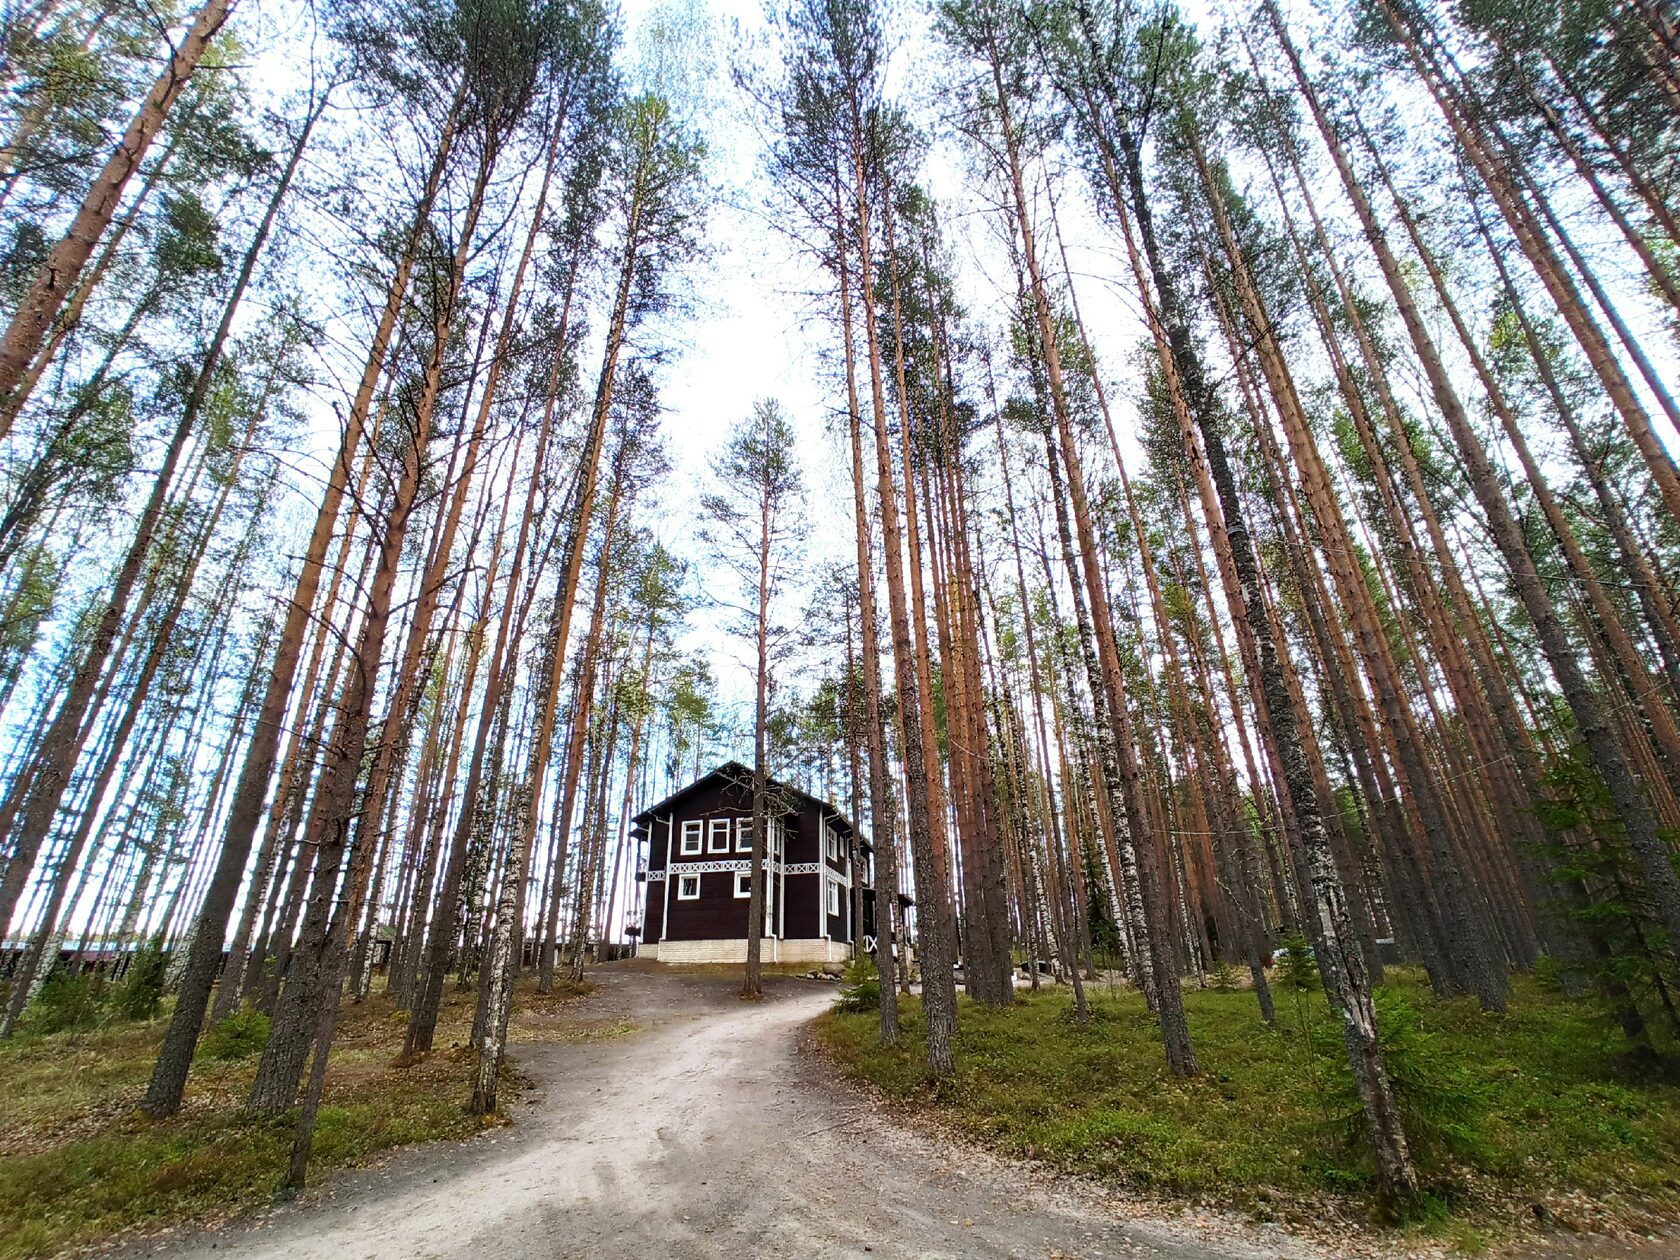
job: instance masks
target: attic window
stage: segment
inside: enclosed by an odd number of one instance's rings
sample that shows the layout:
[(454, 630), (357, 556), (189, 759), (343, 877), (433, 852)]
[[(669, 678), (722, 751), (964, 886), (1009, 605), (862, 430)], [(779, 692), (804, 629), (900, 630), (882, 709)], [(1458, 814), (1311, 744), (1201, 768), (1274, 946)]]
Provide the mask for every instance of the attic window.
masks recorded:
[(681, 846), (680, 851), (683, 856), (693, 856), (701, 854), (703, 846), (702, 829), (702, 824), (699, 820), (683, 821), (681, 835)]
[(825, 829), (826, 856), (829, 861), (838, 863), (841, 858), (841, 846), (839, 836), (832, 830)]
[(679, 877), (678, 886), (678, 900), (698, 900), (700, 896), (700, 875), (684, 875)]

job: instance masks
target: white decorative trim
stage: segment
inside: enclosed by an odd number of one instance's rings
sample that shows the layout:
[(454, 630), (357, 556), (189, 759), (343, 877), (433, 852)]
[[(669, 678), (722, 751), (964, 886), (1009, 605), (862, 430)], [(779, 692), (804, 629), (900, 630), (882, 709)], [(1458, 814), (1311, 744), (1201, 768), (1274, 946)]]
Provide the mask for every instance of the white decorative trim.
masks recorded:
[(822, 872), (825, 864), (818, 862), (798, 863), (787, 864), (784, 869), (786, 874), (793, 875), (799, 875), (818, 874)]
[[(671, 869), (677, 874), (709, 873), (728, 872), (739, 870), (751, 870), (751, 858), (743, 859), (715, 859), (692, 862), (682, 862), (674, 863)], [(764, 864), (768, 870), (769, 864), (767, 860)]]
[(647, 870), (642, 872), (647, 882), (657, 882), (664, 881), (667, 877), (666, 871), (662, 870)]

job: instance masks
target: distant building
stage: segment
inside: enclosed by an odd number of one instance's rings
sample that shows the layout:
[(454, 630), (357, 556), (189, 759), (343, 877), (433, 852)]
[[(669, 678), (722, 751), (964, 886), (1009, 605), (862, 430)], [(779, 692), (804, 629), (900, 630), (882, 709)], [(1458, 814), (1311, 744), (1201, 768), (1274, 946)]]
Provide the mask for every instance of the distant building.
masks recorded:
[[(637, 879), (645, 880), (639, 954), (671, 963), (732, 963), (745, 961), (752, 843), (752, 770), (738, 762), (728, 762), (633, 818), (632, 831), (642, 857)], [(772, 779), (769, 793), (765, 932), (760, 951), (764, 963), (842, 963), (851, 957), (854, 940), (873, 937), (872, 848), (834, 805)], [(855, 879), (862, 884), (863, 923), (855, 924), (852, 893)], [(854, 870), (853, 841), (861, 859)]]

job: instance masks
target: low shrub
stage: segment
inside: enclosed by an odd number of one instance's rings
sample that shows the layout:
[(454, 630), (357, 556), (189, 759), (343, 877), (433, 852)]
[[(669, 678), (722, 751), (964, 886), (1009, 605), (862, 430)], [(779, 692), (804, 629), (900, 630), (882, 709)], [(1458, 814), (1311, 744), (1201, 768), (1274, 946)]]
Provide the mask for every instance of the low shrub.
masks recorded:
[[(1496, 1158), (1484, 1133), (1490, 1091), (1465, 1059), (1462, 1049), (1424, 1027), (1419, 1007), (1404, 994), (1378, 988), (1375, 999), (1384, 1064), (1411, 1153), (1426, 1177), (1441, 1178), (1462, 1166), (1488, 1167)], [(1346, 1052), (1338, 1023), (1331, 1019), (1315, 1026), (1317, 1049), (1327, 1062), (1323, 1079), (1333, 1082), (1335, 1122), (1346, 1152), (1366, 1150), (1366, 1133), (1360, 1102), (1346, 1065)]]
[(228, 1062), (244, 1059), (260, 1052), (268, 1040), (271, 1028), (271, 1019), (266, 1015), (248, 1005), (212, 1025), (201, 1039), (198, 1054), (202, 1057), (213, 1061)]
[(97, 1026), (104, 1018), (107, 993), (104, 977), (96, 973), (78, 974), (55, 971), (44, 983), (29, 1005), (25, 1018), (30, 1031), (44, 1035), (89, 1029)]
[(168, 957), (159, 945), (150, 944), (137, 951), (120, 981), (111, 988), (110, 1001), (112, 1012), (122, 1018), (132, 1020), (149, 1020), (156, 1017), (163, 1000)]
[(880, 979), (876, 968), (870, 956), (861, 952), (848, 963), (841, 995), (836, 1007), (841, 1012), (854, 1014), (879, 1010), (881, 998)]
[(1307, 990), (1316, 988), (1319, 982), (1318, 969), (1313, 949), (1304, 936), (1292, 935), (1282, 941), (1282, 955), (1279, 961), (1279, 978), (1282, 983), (1297, 990)]

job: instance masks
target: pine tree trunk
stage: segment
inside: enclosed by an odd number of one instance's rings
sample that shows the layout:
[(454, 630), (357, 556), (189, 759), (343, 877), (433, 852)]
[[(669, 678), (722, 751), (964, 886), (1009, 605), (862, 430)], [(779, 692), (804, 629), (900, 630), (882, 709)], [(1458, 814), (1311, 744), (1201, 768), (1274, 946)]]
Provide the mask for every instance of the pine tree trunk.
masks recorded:
[(1325, 117), (1295, 57), (1278, 13), (1268, 0), (1272, 21), (1358, 215), (1367, 240), (1377, 258), (1435, 398), (1463, 458), (1472, 489), (1487, 518), (1487, 524), (1540, 641), (1542, 650), (1576, 721), (1578, 731), (1624, 825), (1633, 852), (1642, 869), (1656, 912), (1675, 942), (1680, 942), (1680, 878), (1654, 815), (1581, 665), (1562, 621), (1540, 579), (1526, 541), (1483, 444), (1474, 431), (1360, 184), (1353, 176), (1338, 136)]
[[(356, 791), (404, 544), (418, 493), (469, 253), (495, 162), (496, 148), (487, 141), (482, 146), (457, 245), (433, 313), (430, 350), (414, 405), (412, 427), (403, 437), (402, 466), (385, 520), (373, 529), (378, 558), (350, 673), (336, 708), (337, 715), (304, 835), (315, 851), (315, 876), (289, 975), (276, 1005), (272, 1029), (251, 1093), (251, 1109), (271, 1113), (293, 1105), (313, 1034), (335, 1018), (325, 1008), (337, 1005), (350, 926), (358, 916), (374, 849), (370, 836), (352, 848), (350, 835), (357, 818)], [(341, 868), (345, 877), (341, 905), (336, 898)], [(324, 1060), (330, 1048), (324, 1043), (316, 1049)]]
[[(1139, 265), (1130, 220), (1135, 216), (1154, 289), (1153, 303), (1140, 275), (1140, 288), (1193, 465), (1198, 454), (1189, 430), (1192, 422), (1199, 433), (1208, 477), (1216, 490), (1230, 566), (1231, 593), (1244, 612), (1256, 659), (1261, 714), (1277, 757), (1313, 899), (1316, 952), (1326, 992), (1342, 1020), (1347, 1052), (1385, 1196), (1402, 1202), (1416, 1199), (1419, 1186), (1382, 1058), (1371, 991), (1327, 833), (1261, 587), (1255, 551), (1219, 425), (1218, 412), (1183, 315), (1177, 287), (1160, 259), (1149, 201), (1143, 189), (1140, 158), (1120, 119), (1129, 197), (1122, 197), (1114, 162), (1104, 162), (1134, 268)], [(1104, 133), (1094, 103), (1089, 113), (1098, 136)]]
[[(846, 238), (844, 205), (837, 166), (834, 190), (834, 240), (848, 412), (848, 427), (859, 599), (860, 636), (871, 814), (875, 853), (877, 967), (880, 987), (880, 1045), (895, 1045), (899, 1035), (898, 1007), (894, 993), (900, 960), (906, 977), (909, 971), (908, 942), (895, 937), (898, 888), (896, 813), (888, 775), (881, 697), (880, 653), (861, 433), (861, 415), (858, 395), (851, 287), (850, 247)], [(904, 950), (900, 959), (895, 948)]]
[(19, 393), (19, 384), (58, 313), (115, 214), (125, 188), (213, 38), (229, 16), (236, 0), (209, 0), (196, 12), (186, 35), (147, 94), (120, 141), (89, 188), (67, 232), (42, 265), (0, 342), (0, 437), (7, 435), (26, 398)]
[[(485, 759), (508, 697), (517, 655), (510, 655), (509, 644), (516, 641), (530, 596), (520, 597), (535, 514), (534, 507), (552, 435), (555, 410), (559, 399), (576, 278), (582, 261), (581, 244), (572, 252), (564, 285), (564, 297), (535, 455), (510, 572), (507, 597), (502, 605), (466, 778), (461, 789), (462, 805), (445, 859), (432, 923), (419, 956), (419, 974), (404, 1045), (404, 1056), (431, 1051), (451, 951), (463, 924), (460, 909), (461, 889), (486, 790), (484, 784)], [(593, 423), (580, 476), (592, 485), (598, 449)], [(499, 737), (489, 782), (493, 786), (501, 764)], [(529, 587), (533, 592), (539, 564), (533, 566)]]
[[(932, 751), (925, 746), (918, 668), (912, 635), (902, 552), (903, 541), (887, 427), (875, 297), (871, 283), (860, 283), (875, 433), (877, 488), (884, 552), (893, 653), (901, 719), (910, 846), (915, 863), (919, 894), (924, 1011), (926, 1015), (929, 1070), (935, 1079), (943, 1079), (953, 1072), (956, 1007), (954, 980), (955, 947), (950, 935), (950, 898), (943, 853), (936, 847), (928, 759)], [(849, 102), (851, 166), (860, 277), (874, 275), (863, 118), (855, 95)]]
[(229, 809), (221, 852), (193, 933), (193, 947), (182, 976), (179, 996), (141, 1108), (154, 1118), (173, 1114), (179, 1109), (193, 1053), (220, 962), (227, 923), (242, 879), (273, 772), (281, 730), (329, 542), (338, 520), (341, 504), (421, 241), (455, 139), (457, 118), (465, 93), (464, 79), (452, 101), (398, 266), (387, 289), (386, 300), (328, 485), (320, 506), (280, 636), (273, 669)]

